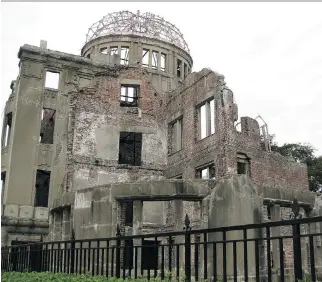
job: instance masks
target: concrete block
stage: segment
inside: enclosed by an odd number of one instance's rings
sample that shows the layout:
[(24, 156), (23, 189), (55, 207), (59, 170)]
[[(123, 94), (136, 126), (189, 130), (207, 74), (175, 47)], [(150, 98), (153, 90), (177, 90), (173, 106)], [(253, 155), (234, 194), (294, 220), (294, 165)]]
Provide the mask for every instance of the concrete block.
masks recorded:
[(9, 205), (5, 205), (4, 210), (4, 216), (9, 217), (18, 218), (19, 206), (14, 204), (7, 204)]
[(45, 49), (47, 49), (47, 41), (43, 40), (40, 40), (40, 48)]
[(19, 218), (30, 219), (34, 216), (33, 215), (34, 207), (30, 206), (20, 206), (19, 209)]
[(48, 208), (44, 207), (35, 207), (35, 214), (34, 218), (37, 220), (48, 220)]

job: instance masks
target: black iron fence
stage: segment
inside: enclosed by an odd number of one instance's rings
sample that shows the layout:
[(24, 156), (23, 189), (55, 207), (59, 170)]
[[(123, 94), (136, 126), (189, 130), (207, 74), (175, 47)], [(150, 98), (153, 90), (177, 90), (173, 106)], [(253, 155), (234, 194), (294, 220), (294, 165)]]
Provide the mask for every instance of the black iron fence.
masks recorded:
[(42, 242), (31, 244), (20, 244), (2, 248), (1, 255), (1, 263), (2, 271), (25, 271), (77, 273), (89, 273), (93, 275), (103, 275), (107, 277), (128, 278), (146, 277), (148, 279), (158, 276), (162, 279), (179, 279), (183, 278), (187, 281), (205, 279), (231, 281), (243, 280), (264, 281), (297, 281), (308, 275), (312, 281), (322, 281), (322, 253), (320, 228), (322, 223), (322, 216), (292, 220), (197, 230), (191, 230), (188, 216), (186, 216), (184, 230), (180, 232), (171, 232), (145, 235), (127, 236), (122, 236), (118, 227), (116, 237), (95, 239), (75, 240), (74, 236), (70, 241)]

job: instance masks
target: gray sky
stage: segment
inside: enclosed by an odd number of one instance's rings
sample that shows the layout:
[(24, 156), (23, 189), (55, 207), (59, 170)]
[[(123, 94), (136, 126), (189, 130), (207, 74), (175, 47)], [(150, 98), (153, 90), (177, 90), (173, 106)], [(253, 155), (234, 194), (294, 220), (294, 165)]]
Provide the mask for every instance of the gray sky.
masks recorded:
[(310, 143), (319, 150), (316, 154), (322, 154), (322, 9), (322, 3), (167, 3), (53, 3), (5, 3), (1, 2), (1, 110), (10, 93), (10, 82), (18, 75), (18, 61), (17, 54), (20, 46), (27, 44), (39, 46), (40, 39), (47, 40), (49, 49), (75, 54), (79, 54), (86, 37), (88, 27), (106, 14), (121, 10), (148, 12), (156, 13), (177, 26), (183, 34), (189, 46), (194, 63), (193, 71), (198, 71), (206, 67), (225, 75), (227, 86), (232, 89), (239, 108), (239, 116), (249, 116), (254, 118), (260, 114), (268, 124), (270, 133), (276, 134), (276, 139), (280, 145), (286, 142), (303, 142)]

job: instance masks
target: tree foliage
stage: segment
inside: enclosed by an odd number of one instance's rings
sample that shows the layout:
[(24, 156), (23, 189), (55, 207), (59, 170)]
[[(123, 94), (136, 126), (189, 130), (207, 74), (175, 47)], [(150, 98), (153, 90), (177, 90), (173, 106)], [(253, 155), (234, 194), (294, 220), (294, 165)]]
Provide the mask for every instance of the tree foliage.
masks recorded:
[(311, 191), (315, 191), (322, 190), (322, 156), (315, 156), (314, 152), (317, 150), (309, 144), (295, 143), (287, 143), (281, 146), (280, 146), (274, 141), (275, 135), (270, 135), (271, 143), (271, 147), (272, 151), (278, 152), (284, 156), (291, 156), (298, 162), (306, 163), (308, 168), (309, 187)]

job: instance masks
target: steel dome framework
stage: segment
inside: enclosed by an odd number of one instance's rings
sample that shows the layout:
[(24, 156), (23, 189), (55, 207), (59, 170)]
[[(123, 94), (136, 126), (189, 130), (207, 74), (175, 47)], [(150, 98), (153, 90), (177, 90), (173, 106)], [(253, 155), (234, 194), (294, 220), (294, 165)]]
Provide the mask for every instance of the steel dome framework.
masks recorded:
[(186, 42), (183, 37), (183, 35), (177, 27), (166, 21), (160, 16), (150, 13), (140, 14), (140, 10), (135, 14), (129, 11), (122, 11), (111, 13), (105, 16), (99, 21), (95, 23), (90, 27), (86, 36), (86, 43), (94, 39), (105, 35), (114, 34), (141, 34), (145, 36), (159, 39), (173, 44), (190, 53), (190, 51)]

